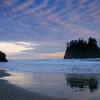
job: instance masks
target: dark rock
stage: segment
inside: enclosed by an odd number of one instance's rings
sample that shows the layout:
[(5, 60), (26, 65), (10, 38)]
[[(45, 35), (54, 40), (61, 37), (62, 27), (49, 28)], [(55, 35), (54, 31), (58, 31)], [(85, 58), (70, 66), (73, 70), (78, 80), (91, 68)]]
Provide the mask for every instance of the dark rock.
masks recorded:
[(90, 37), (88, 41), (89, 42), (82, 40), (84, 39), (80, 40), (82, 39), (77, 40), (73, 40), (69, 42), (71, 43), (67, 43), (67, 47), (64, 57), (64, 59), (72, 59), (76, 58), (74, 59), (83, 58), (100, 58), (100, 49), (97, 45), (97, 43), (96, 39)]
[(8, 62), (8, 60), (6, 58), (6, 54), (0, 51), (0, 62)]
[(10, 74), (5, 71), (7, 70), (0, 69), (0, 79), (1, 77), (10, 76)]

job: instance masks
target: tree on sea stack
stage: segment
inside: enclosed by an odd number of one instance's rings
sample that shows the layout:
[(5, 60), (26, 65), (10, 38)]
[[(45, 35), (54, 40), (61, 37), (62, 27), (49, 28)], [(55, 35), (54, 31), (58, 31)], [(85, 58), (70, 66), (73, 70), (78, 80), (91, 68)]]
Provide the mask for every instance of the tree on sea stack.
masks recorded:
[(0, 51), (0, 62), (8, 62), (8, 60), (6, 58), (6, 54)]
[(97, 40), (91, 37), (88, 39), (88, 42), (83, 40), (84, 39), (74, 40), (73, 40), (68, 43), (67, 44), (66, 53), (65, 51), (64, 59), (71, 59), (86, 58), (100, 58), (100, 49), (97, 44)]

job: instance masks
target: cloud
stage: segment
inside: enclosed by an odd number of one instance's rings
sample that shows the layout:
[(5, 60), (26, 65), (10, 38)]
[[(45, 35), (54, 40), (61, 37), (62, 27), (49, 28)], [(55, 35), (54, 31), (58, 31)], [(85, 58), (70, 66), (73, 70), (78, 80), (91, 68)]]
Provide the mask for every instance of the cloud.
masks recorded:
[(36, 45), (37, 45), (39, 44), (34, 44), (26, 42), (0, 42), (0, 50), (4, 52), (8, 55), (14, 55), (12, 54), (22, 53), (24, 51), (30, 50), (34, 50)]
[(8, 5), (12, 4), (12, 0), (4, 0), (4, 4)]
[[(33, 58), (39, 57), (45, 55), (45, 57), (62, 57), (66, 46), (66, 42), (71, 40), (74, 39), (82, 38), (86, 39), (91, 36), (95, 37), (99, 43), (100, 45), (100, 38), (99, 34), (100, 28), (99, 29), (100, 21), (99, 22), (100, 13), (99, 6), (97, 6), (97, 0), (92, 0), (90, 3), (90, 0), (4, 0), (1, 7), (0, 22), (0, 41), (8, 41), (10, 42), (0, 42), (0, 48), (2, 48), (4, 52), (6, 52), (9, 54), (16, 54), (20, 56), (20, 52), (22, 54), (22, 58), (24, 56)], [(39, 44), (33, 44), (35, 43), (33, 42), (37, 43)], [(36, 45), (41, 44), (38, 46)], [(13, 42), (11, 42), (9, 41), (13, 41)], [(14, 41), (18, 41), (16, 42), (14, 42)]]

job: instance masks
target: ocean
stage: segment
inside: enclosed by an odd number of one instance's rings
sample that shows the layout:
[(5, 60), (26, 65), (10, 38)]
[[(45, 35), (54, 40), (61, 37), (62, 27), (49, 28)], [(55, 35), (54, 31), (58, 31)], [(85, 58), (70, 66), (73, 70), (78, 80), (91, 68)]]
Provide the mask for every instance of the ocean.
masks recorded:
[(6, 80), (10, 83), (25, 89), (29, 91), (33, 91), (41, 94), (50, 96), (64, 98), (68, 98), (74, 100), (100, 100), (100, 63), (100, 59), (66, 59), (68, 60), (60, 59), (50, 59), (46, 60), (9, 60), (9, 62), (7, 63), (0, 63), (0, 68), (7, 70), (7, 72), (13, 73), (12, 74), (12, 76), (3, 78)]
[(27, 72), (49, 72), (54, 73), (52, 72), (59, 73), (100, 73), (100, 59), (71, 59), (67, 60), (61, 59), (50, 59), (48, 60), (9, 60), (9, 62), (7, 63), (0, 63), (0, 67), (2, 67), (6, 69), (7, 70), (12, 71), (16, 71), (20, 72), (20, 71), (24, 72), (22, 71)]

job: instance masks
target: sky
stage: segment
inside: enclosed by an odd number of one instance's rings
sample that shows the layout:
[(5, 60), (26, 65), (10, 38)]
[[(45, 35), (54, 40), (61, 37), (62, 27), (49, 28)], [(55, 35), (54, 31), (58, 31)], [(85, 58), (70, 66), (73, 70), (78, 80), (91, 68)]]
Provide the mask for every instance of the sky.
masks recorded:
[(82, 38), (86, 40), (91, 36), (92, 37), (96, 38), (98, 42), (99, 47), (100, 45), (100, 0), (0, 0), (0, 50), (6, 53), (8, 58), (15, 59), (40, 59), (63, 58), (66, 47), (67, 42), (71, 41), (71, 40)]

